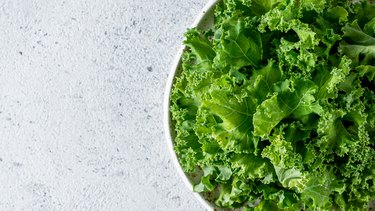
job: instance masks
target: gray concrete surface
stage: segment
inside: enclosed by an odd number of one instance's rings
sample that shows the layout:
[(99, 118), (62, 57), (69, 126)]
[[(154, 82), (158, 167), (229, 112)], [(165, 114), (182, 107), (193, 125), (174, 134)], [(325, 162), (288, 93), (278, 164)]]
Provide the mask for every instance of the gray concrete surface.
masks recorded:
[(183, 37), (182, 33), (193, 21), (206, 2), (202, 0), (57, 0), (0, 0), (0, 210), (202, 210), (203, 208), (184, 185), (175, 170), (167, 149), (162, 128), (162, 101), (164, 88), (170, 65)]

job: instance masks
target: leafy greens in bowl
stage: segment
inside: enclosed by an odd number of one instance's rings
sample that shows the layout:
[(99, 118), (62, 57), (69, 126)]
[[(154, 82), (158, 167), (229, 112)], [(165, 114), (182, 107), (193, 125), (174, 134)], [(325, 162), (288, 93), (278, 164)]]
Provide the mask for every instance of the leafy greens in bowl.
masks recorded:
[(214, 202), (216, 206), (224, 208), (242, 208), (248, 210), (366, 210), (370, 201), (375, 197), (375, 97), (375, 6), (367, 1), (355, 3), (345, 0), (227, 0), (216, 3), (213, 28), (205, 30), (190, 29), (186, 32), (185, 49), (182, 55), (181, 71), (176, 75), (168, 102), (174, 149), (183, 171), (191, 177), (195, 192), (203, 193), (207, 200)]

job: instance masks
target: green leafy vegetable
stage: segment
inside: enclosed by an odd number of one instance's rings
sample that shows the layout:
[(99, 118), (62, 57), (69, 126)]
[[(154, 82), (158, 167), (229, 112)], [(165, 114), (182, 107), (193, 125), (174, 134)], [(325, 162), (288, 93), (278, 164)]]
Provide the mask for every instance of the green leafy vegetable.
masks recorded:
[(348, 0), (226, 0), (218, 3), (215, 12), (215, 23), (212, 30), (204, 31), (190, 29), (186, 32), (185, 49), (182, 60), (182, 73), (177, 76), (172, 90), (170, 110), (175, 131), (174, 147), (184, 172), (200, 175), (200, 181), (194, 185), (194, 191), (209, 193), (216, 197), (214, 201), (218, 207), (231, 208), (242, 207), (247, 210), (366, 210), (369, 202), (375, 198), (375, 85), (375, 6), (365, 1), (354, 3)]

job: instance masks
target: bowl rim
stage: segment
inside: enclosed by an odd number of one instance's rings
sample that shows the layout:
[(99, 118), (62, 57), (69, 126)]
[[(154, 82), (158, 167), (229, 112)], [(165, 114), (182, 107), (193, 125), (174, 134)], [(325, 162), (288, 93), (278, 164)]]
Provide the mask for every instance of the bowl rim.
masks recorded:
[[(170, 125), (171, 121), (170, 116), (170, 97), (173, 86), (173, 84), (177, 71), (181, 64), (182, 55), (185, 49), (185, 45), (183, 43), (179, 49), (170, 69), (165, 89), (164, 95), (163, 112), (164, 110), (163, 119), (163, 123), (165, 135), (167, 141), (168, 147), (172, 160), (177, 171), (180, 176), (185, 184), (193, 194), (201, 203), (207, 210), (215, 210), (212, 204), (205, 199), (202, 195), (198, 193), (193, 191), (193, 185), (190, 181), (187, 176), (184, 172), (179, 162), (173, 146), (173, 142)], [(199, 26), (209, 13), (206, 12), (212, 10), (219, 0), (210, 0), (204, 7), (199, 14), (190, 28), (194, 28)]]

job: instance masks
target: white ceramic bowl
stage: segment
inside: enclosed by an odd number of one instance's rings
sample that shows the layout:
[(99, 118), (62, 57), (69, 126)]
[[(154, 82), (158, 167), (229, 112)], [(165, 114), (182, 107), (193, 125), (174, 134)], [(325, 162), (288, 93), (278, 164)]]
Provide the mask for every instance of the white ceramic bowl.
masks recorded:
[[(203, 194), (197, 193), (193, 191), (193, 182), (194, 178), (190, 175), (184, 173), (175, 153), (173, 143), (173, 125), (171, 121), (170, 112), (170, 98), (171, 92), (174, 82), (176, 76), (181, 73), (181, 58), (185, 47), (183, 44), (178, 52), (169, 74), (166, 86), (164, 98), (164, 129), (169, 150), (173, 161), (179, 174), (188, 188), (191, 190), (196, 197), (204, 206), (208, 210), (226, 210), (217, 207), (208, 199), (209, 197)], [(201, 12), (191, 27), (195, 27), (202, 30), (212, 28), (214, 19), (214, 10), (216, 3), (220, 0), (210, 0)], [(375, 201), (370, 203), (369, 210), (373, 210), (375, 206)], [(375, 3), (375, 0), (370, 0), (370, 2)]]
[[(170, 110), (170, 99), (171, 91), (176, 74), (177, 76), (181, 71), (181, 56), (186, 46), (182, 45), (179, 51), (171, 68), (168, 78), (165, 91), (164, 106), (164, 127), (169, 150), (173, 161), (179, 174), (188, 188), (189, 188), (200, 202), (204, 205), (207, 210), (219, 209), (211, 203), (201, 194), (197, 193), (193, 191), (193, 185), (192, 181), (194, 178), (184, 173), (180, 165), (174, 150), (173, 143), (173, 128), (171, 123)], [(214, 8), (218, 0), (210, 0), (201, 12), (191, 27), (195, 27), (203, 30), (211, 28), (213, 26)]]

